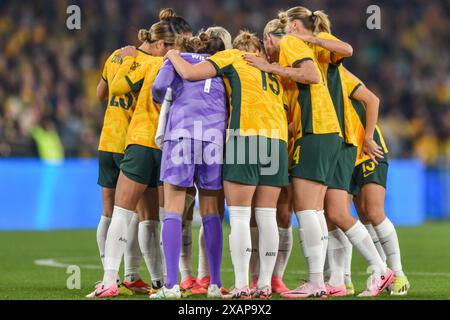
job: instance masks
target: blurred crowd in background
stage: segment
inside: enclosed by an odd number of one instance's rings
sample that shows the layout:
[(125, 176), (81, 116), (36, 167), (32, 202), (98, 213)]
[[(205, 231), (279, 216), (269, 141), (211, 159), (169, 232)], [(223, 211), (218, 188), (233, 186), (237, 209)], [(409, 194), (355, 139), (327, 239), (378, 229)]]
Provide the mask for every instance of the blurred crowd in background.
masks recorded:
[[(390, 157), (403, 158), (418, 157), (431, 167), (450, 160), (450, 1), (403, 0), (375, 1), (381, 7), (381, 30), (370, 30), (366, 28), (367, 8), (374, 1), (360, 0), (316, 0), (312, 1), (266, 0), (131, 0), (77, 1), (55, 0), (1, 0), (0, 8), (0, 157), (58, 156), (63, 157), (95, 157), (105, 108), (96, 98), (95, 91), (105, 59), (113, 50), (128, 44), (138, 44), (137, 31), (141, 28), (149, 28), (156, 20), (160, 8), (172, 7), (189, 21), (195, 30), (214, 25), (224, 26), (235, 36), (243, 27), (261, 35), (265, 22), (276, 17), (278, 10), (300, 5), (316, 10), (325, 10), (332, 22), (333, 34), (353, 45), (355, 55), (344, 64), (381, 98), (380, 124), (390, 149)], [(67, 6), (77, 4), (81, 9), (81, 30), (68, 30), (66, 26)]]

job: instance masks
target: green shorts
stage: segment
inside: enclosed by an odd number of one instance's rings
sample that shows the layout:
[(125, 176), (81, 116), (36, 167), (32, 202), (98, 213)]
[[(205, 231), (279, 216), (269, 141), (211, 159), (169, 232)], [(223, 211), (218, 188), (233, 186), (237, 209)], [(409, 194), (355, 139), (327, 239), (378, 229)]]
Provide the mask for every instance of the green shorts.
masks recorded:
[(162, 181), (160, 181), (160, 170), (162, 154), (161, 150), (138, 145), (129, 145), (125, 151), (124, 157), (120, 164), (120, 168), (126, 177), (138, 183), (144, 184), (154, 188), (163, 185)]
[(328, 188), (333, 189), (339, 189), (344, 190), (350, 193), (351, 184), (352, 176), (356, 159), (357, 153), (357, 147), (348, 144), (344, 144), (341, 150), (339, 157), (334, 174), (330, 181), (327, 181)]
[(248, 185), (260, 186), (261, 185), (281, 187), (289, 185), (288, 174), (288, 154), (287, 145), (284, 141), (277, 139), (272, 139), (261, 136), (230, 136), (226, 144), (225, 157), (225, 163), (223, 169), (223, 180)]
[(116, 153), (103, 151), (99, 151), (98, 157), (99, 163), (99, 168), (98, 183), (101, 187), (113, 189), (116, 188), (117, 182), (119, 176), (120, 170), (120, 163), (123, 158), (123, 154)]
[(369, 159), (355, 167), (353, 172), (351, 184), (350, 193), (357, 196), (361, 188), (365, 185), (370, 183), (374, 183), (386, 188), (387, 183), (388, 163), (385, 155), (385, 160), (377, 159), (379, 165), (375, 165), (373, 161)]
[(331, 134), (307, 134), (299, 139), (295, 142), (292, 162), (291, 175), (292, 178), (297, 178), (316, 181), (326, 185), (334, 175), (334, 173), (342, 146), (342, 140), (338, 134), (333, 133)]

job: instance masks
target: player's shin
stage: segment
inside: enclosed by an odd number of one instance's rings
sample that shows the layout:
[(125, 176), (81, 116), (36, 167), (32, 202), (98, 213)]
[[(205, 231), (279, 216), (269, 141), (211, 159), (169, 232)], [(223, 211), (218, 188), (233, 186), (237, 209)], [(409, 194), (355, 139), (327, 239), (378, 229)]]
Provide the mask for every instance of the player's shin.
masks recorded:
[(151, 276), (152, 282), (158, 287), (162, 286), (163, 280), (163, 269), (159, 244), (159, 221), (151, 220), (146, 220), (139, 223), (139, 243), (141, 250), (143, 256), (148, 270)]
[(361, 253), (368, 263), (370, 267), (375, 268), (371, 270), (377, 274), (384, 274), (387, 270), (386, 265), (382, 260), (378, 253), (372, 240), (367, 230), (360, 221), (356, 221), (356, 223), (348, 230), (345, 233), (349, 240), (358, 250)]
[(124, 280), (131, 283), (140, 279), (139, 271), (140, 267), (141, 258), (142, 256), (138, 238), (139, 228), (139, 218), (138, 214), (134, 214), (132, 218), (128, 227), (127, 242), (124, 254)]
[(308, 264), (308, 273), (309, 275), (308, 280), (318, 286), (322, 287), (324, 286), (323, 271), (323, 253), (322, 234), (322, 230), (318, 219), (316, 210), (304, 210), (302, 211), (296, 212), (297, 218), (299, 222), (300, 239), (303, 252)]
[(106, 238), (108, 230), (109, 227), (111, 222), (111, 218), (102, 215), (99, 222), (97, 229), (96, 235), (99, 252), (102, 264), (103, 268), (104, 267), (105, 247)]
[(210, 285), (216, 285), (219, 289), (221, 286), (221, 281), (220, 274), (222, 258), (222, 247), (223, 241), (222, 222), (219, 214), (214, 214), (206, 216), (202, 219), (202, 223), (204, 230), (204, 234), (208, 263), (210, 270)]
[(271, 279), (276, 261), (279, 244), (279, 239), (276, 215), (276, 208), (255, 208), (255, 216), (259, 232), (259, 255), (260, 267), (257, 288), (260, 289), (271, 286)]
[(182, 244), (182, 216), (175, 213), (169, 213), (165, 213), (164, 225), (162, 231), (162, 235), (164, 252), (167, 272), (167, 280), (165, 286), (168, 290), (174, 287), (173, 286), (178, 284), (178, 279), (179, 263)]
[(229, 206), (231, 231), (229, 238), (231, 255), (235, 278), (235, 288), (240, 289), (244, 288), (248, 286), (248, 281), (249, 265), (251, 253), (250, 219), (251, 215), (251, 207), (247, 207)]
[(369, 233), (372, 239), (381, 258), (385, 263), (386, 261), (386, 256), (383, 247), (380, 242), (380, 240), (372, 224), (365, 224), (365, 226)]
[(390, 267), (394, 272), (397, 277), (405, 276), (402, 270), (402, 267), (400, 249), (398, 238), (395, 228), (391, 221), (387, 218), (382, 222), (374, 228), (380, 240), (380, 242), (387, 256), (387, 261)]
[(107, 287), (114, 283), (115, 283), (120, 266), (121, 260), (125, 250), (127, 242), (128, 226), (135, 212), (116, 206), (115, 205), (112, 217), (106, 240), (105, 249), (105, 260), (103, 284)]

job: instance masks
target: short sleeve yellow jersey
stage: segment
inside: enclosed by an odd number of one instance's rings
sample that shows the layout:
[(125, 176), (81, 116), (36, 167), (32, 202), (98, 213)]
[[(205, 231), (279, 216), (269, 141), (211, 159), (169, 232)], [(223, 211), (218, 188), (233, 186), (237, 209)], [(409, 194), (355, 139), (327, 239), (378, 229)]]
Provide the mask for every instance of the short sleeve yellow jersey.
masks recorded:
[(321, 78), (320, 82), (316, 84), (305, 84), (297, 83), (298, 95), (298, 103), (301, 109), (300, 129), (296, 131), (301, 133), (296, 137), (299, 138), (304, 134), (316, 134), (337, 133), (342, 136), (336, 112), (333, 105), (327, 86), (317, 59), (311, 49), (301, 40), (291, 35), (284, 36), (280, 43), (280, 58), (279, 62), (281, 66), (290, 67), (295, 67), (307, 60), (313, 61)]
[(207, 59), (217, 69), (217, 74), (224, 77), (230, 100), (231, 107), (229, 121), (228, 134), (246, 136), (264, 136), (268, 138), (280, 139), (288, 143), (287, 121), (283, 105), (283, 90), (279, 77), (269, 73), (263, 72), (256, 68), (251, 66), (243, 59), (243, 55), (250, 54), (236, 49), (229, 49), (215, 54)]
[[(109, 91), (108, 102), (104, 118), (103, 128), (101, 132), (98, 150), (124, 154), (126, 135), (130, 121), (136, 106), (137, 99), (144, 77), (142, 66), (151, 56), (143, 51), (138, 50), (136, 58), (126, 57), (123, 60), (119, 55), (121, 50), (116, 50), (107, 60), (104, 67), (102, 75), (103, 80), (107, 82)], [(124, 84), (117, 80), (123, 78)], [(128, 73), (132, 74), (130, 79)]]
[(155, 139), (160, 111), (160, 106), (153, 101), (152, 91), (152, 87), (158, 73), (163, 63), (163, 59), (160, 57), (151, 57), (143, 66), (143, 71), (145, 68), (145, 75), (136, 106), (128, 131), (126, 139), (126, 147), (130, 145), (134, 144), (156, 149), (160, 149), (155, 143)]
[[(366, 155), (362, 155), (362, 149), (364, 141), (365, 134), (366, 118), (366, 109), (363, 103), (353, 98), (353, 95), (358, 89), (362, 84), (353, 76), (347, 72), (343, 72), (343, 78), (342, 78), (346, 87), (346, 91), (348, 92), (348, 97), (350, 101), (352, 106), (352, 110), (351, 115), (354, 126), (354, 130), (357, 141), (358, 150), (357, 153), (357, 157), (355, 165), (356, 166), (365, 161), (371, 158)], [(388, 149), (385, 142), (384, 138), (378, 126), (377, 125), (374, 134), (374, 138), (375, 142), (383, 148), (384, 153), (388, 153)]]
[[(339, 124), (345, 140), (348, 144), (357, 145), (357, 141), (354, 130), (351, 116), (352, 108), (342, 77), (344, 70), (342, 63), (342, 58), (333, 54), (328, 50), (316, 44), (310, 46), (318, 61), (325, 79), (338, 118)], [(339, 40), (339, 39), (329, 33), (321, 32), (315, 37), (324, 39)]]

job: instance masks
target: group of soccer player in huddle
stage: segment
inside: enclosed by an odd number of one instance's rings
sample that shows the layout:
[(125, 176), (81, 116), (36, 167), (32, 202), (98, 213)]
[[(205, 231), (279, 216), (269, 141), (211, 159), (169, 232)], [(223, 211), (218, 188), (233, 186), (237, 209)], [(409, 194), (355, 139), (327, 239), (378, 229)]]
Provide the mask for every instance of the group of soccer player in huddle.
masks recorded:
[[(386, 144), (377, 125), (379, 99), (341, 63), (353, 55), (353, 48), (331, 34), (331, 25), (326, 13), (298, 6), (282, 12), (265, 26), (262, 40), (248, 31), (242, 31), (233, 40), (227, 30), (221, 27), (211, 27), (194, 36), (188, 22), (170, 9), (161, 10), (159, 20), (148, 30), (139, 30), (140, 47), (128, 46), (114, 51), (106, 61), (97, 90), (99, 99), (108, 101), (99, 146), (99, 184), (102, 188), (103, 212), (97, 231), (97, 241), (104, 270), (103, 279), (87, 297), (106, 298), (135, 293), (149, 294), (151, 299), (179, 299), (191, 294), (205, 294), (210, 298), (240, 299), (271, 298), (274, 292), (284, 298), (333, 297), (356, 294), (351, 279), (352, 246), (356, 248), (368, 263), (369, 276), (365, 289), (359, 296), (376, 296), (386, 289), (391, 295), (407, 295), (410, 285), (402, 269), (399, 244), (395, 228), (384, 212), (388, 164)], [(308, 278), (295, 289), (286, 288), (283, 278), (293, 245), (291, 221), (294, 211), (298, 221), (301, 247), (308, 266)], [(221, 283), (224, 205), (226, 200), (231, 228), (229, 242), (234, 274), (234, 286), (227, 290)], [(199, 265), (197, 278), (193, 276), (191, 251), (192, 241), (191, 227), (194, 201), (197, 192), (202, 223), (199, 235)], [(138, 273), (142, 256), (151, 275), (151, 285), (144, 282)], [(118, 274), (123, 256), (125, 274), (122, 282)], [(360, 220), (355, 219), (349, 211), (353, 201)]]

